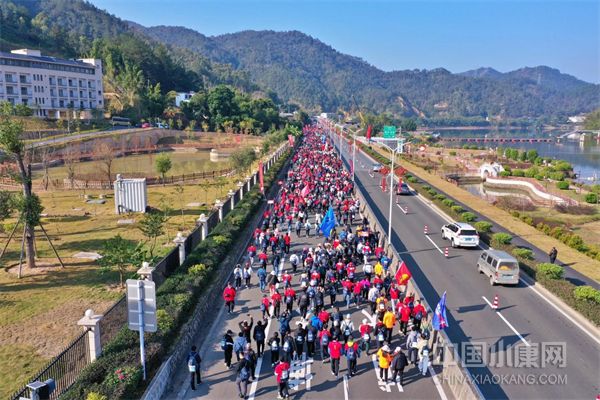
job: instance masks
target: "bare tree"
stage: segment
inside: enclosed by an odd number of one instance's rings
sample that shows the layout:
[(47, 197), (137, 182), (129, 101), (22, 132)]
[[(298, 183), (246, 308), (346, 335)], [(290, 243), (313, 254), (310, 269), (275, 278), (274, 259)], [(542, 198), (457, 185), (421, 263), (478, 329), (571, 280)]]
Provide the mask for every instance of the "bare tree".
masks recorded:
[(107, 141), (100, 141), (95, 144), (94, 149), (94, 159), (100, 162), (103, 167), (103, 171), (106, 175), (110, 186), (112, 181), (112, 164), (115, 158), (115, 152), (111, 143)]
[(69, 146), (63, 151), (62, 157), (67, 173), (67, 179), (69, 180), (71, 188), (74, 189), (74, 182), (76, 175), (76, 163), (79, 162), (79, 157), (78, 152), (73, 146)]

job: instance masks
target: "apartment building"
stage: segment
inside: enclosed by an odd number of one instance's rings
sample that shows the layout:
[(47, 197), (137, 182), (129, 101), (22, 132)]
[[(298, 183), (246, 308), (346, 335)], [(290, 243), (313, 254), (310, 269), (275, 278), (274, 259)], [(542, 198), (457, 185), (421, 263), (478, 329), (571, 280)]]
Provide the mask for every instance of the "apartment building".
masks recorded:
[(14, 104), (25, 104), (32, 108), (36, 116), (43, 118), (66, 118), (69, 112), (73, 118), (79, 112), (80, 118), (89, 118), (93, 117), (92, 110), (103, 111), (104, 105), (102, 79), (102, 60), (94, 59), (67, 60), (42, 55), (40, 50), (20, 49), (9, 52), (0, 52), (0, 101), (8, 101)]

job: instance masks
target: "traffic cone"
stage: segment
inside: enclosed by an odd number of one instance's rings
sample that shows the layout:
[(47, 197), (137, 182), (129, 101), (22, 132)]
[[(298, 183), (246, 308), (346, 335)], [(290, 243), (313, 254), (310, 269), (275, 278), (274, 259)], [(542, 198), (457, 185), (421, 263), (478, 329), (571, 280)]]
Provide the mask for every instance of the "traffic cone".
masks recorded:
[(424, 234), (427, 235), (428, 233), (428, 227), (426, 224), (424, 227)]
[(499, 300), (498, 295), (495, 295), (493, 301), (491, 308), (495, 310), (498, 309), (499, 305)]
[(447, 246), (444, 251), (444, 255), (447, 259), (449, 255), (449, 250)]

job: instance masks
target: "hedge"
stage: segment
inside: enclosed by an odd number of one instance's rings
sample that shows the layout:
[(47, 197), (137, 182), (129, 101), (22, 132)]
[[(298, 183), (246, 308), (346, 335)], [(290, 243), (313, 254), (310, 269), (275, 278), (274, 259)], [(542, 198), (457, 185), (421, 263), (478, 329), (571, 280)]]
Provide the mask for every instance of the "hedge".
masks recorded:
[(556, 280), (562, 279), (564, 275), (564, 268), (558, 265), (549, 263), (541, 263), (537, 265), (537, 273), (543, 277), (547, 279), (551, 279)]
[(446, 198), (446, 199), (441, 202), (447, 207), (451, 207), (455, 205), (455, 202), (453, 200), (449, 199)]
[(500, 233), (494, 233), (492, 236), (492, 245), (499, 247), (510, 245), (512, 241), (512, 235), (502, 232), (498, 232)]
[(598, 195), (595, 193), (587, 193), (585, 196), (585, 201), (588, 203), (592, 204), (596, 204), (598, 201)]
[(577, 300), (593, 302), (593, 303), (600, 304), (600, 291), (590, 286), (580, 286), (574, 289), (574, 295)]
[(474, 226), (477, 231), (481, 233), (483, 232), (485, 233), (490, 232), (493, 226), (493, 224), (487, 221), (479, 221), (474, 223)]
[(534, 258), (534, 254), (532, 250), (525, 248), (516, 248), (512, 250), (512, 254), (516, 256), (517, 257), (522, 258), (528, 260), (533, 260)]
[(456, 206), (452, 206), (451, 209), (452, 211), (458, 214), (460, 214), (465, 211), (464, 210), (463, 207), (462, 207), (458, 205), (454, 205)]
[(477, 218), (477, 217), (474, 213), (470, 212), (465, 212), (461, 214), (461, 217), (462, 221), (467, 222), (472, 222), (476, 220)]
[[(179, 332), (193, 311), (199, 298), (210, 285), (220, 265), (253, 217), (263, 201), (263, 197), (256, 185), (224, 218), (190, 254), (182, 265), (157, 289), (158, 331), (146, 335), (146, 365), (150, 378), (167, 357), (171, 348), (178, 340)], [(112, 399), (139, 398), (149, 380), (143, 383), (139, 374), (139, 342), (138, 333), (129, 330), (125, 325), (112, 340), (104, 346), (103, 353), (95, 362), (85, 367), (72, 387), (60, 398), (68, 400), (84, 399), (92, 393)], [(266, 192), (271, 187), (280, 170), (291, 154), (289, 149), (265, 175), (264, 180)], [(115, 373), (118, 369), (132, 371), (131, 378), (124, 382), (114, 379)]]

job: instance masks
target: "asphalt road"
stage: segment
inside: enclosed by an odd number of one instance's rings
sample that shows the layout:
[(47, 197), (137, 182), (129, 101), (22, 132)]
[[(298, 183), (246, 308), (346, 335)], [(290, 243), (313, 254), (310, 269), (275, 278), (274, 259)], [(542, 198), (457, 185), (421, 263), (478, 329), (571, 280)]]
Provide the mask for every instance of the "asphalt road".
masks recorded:
[[(480, 249), (450, 249), (448, 259), (440, 253), (450, 244), (440, 238), (440, 227), (448, 221), (416, 196), (404, 196), (399, 205), (408, 208), (407, 216), (394, 204), (392, 244), (407, 264), (423, 294), (431, 305), (435, 306), (443, 292), (447, 292), (448, 316), (450, 327), (446, 330), (452, 342), (456, 344), (484, 397), (491, 399), (517, 398), (540, 399), (591, 399), (600, 392), (600, 339), (578, 326), (534, 289), (522, 282), (516, 287), (491, 287), (488, 280), (476, 272), (476, 261), (481, 253)], [(389, 201), (389, 193), (383, 193), (379, 185), (379, 177), (373, 179), (369, 174), (373, 161), (361, 152), (357, 152), (356, 171), (356, 182), (386, 232)], [(556, 357), (548, 357), (553, 345), (556, 352), (564, 351), (564, 362), (558, 362)], [(497, 312), (489, 307), (495, 295), (499, 295), (500, 307)], [(343, 143), (344, 155), (351, 160), (350, 148)], [(424, 225), (428, 225), (430, 234), (426, 238), (423, 233)]]
[[(340, 364), (340, 373), (338, 378), (332, 375), (329, 363), (323, 363), (319, 351), (314, 358), (299, 360), (292, 364), (290, 398), (295, 399), (359, 399), (364, 400), (408, 398), (419, 399), (451, 398), (450, 393), (444, 393), (442, 387), (436, 385), (430, 374), (424, 377), (418, 374), (416, 367), (406, 367), (404, 386), (379, 381), (377, 368), (372, 359), (375, 351), (371, 350), (368, 355), (363, 353), (358, 360), (358, 373), (350, 378), (344, 377), (347, 372), (346, 358), (342, 357)], [(236, 306), (233, 314), (226, 314), (221, 300), (217, 306), (220, 310), (214, 321), (207, 321), (211, 326), (208, 337), (200, 351), (202, 359), (201, 370), (203, 382), (195, 391), (191, 390), (187, 374), (183, 371), (187, 366), (181, 365), (182, 371), (172, 388), (163, 398), (168, 399), (216, 399), (227, 400), (239, 398), (235, 380), (236, 375), (234, 370), (228, 370), (223, 363), (223, 353), (219, 346), (220, 339), (229, 328), (236, 334), (239, 330), (238, 323), (253, 316), (255, 323), (260, 319), (261, 313), (259, 306), (262, 295), (257, 285), (257, 278), (253, 275), (251, 288), (238, 291)], [(248, 394), (250, 399), (274, 399), (277, 395), (277, 383), (270, 364), (270, 352), (268, 349), (257, 373), (259, 379), (250, 385)], [(352, 306), (347, 309), (341, 295), (337, 295), (337, 305), (344, 314), (350, 313), (355, 327), (358, 328), (364, 318), (372, 318), (367, 305), (357, 308)], [(304, 247), (315, 247), (321, 240), (313, 236), (307, 238), (304, 232), (299, 238), (293, 231), (291, 252), (300, 253)], [(279, 329), (279, 323), (274, 319), (269, 319), (267, 337), (271, 337), (274, 331)], [(294, 317), (290, 325), (293, 331), (301, 319), (294, 307)], [(401, 345), (397, 327), (393, 339), (392, 348)], [(294, 290), (299, 291), (299, 271), (292, 280)], [(291, 270), (288, 256), (285, 261), (285, 268)], [(310, 221), (314, 223), (314, 216), (310, 215)], [(326, 305), (329, 306), (329, 299), (326, 295)], [(358, 333), (354, 331), (354, 336), (358, 338)], [(269, 265), (268, 272), (273, 269)], [(357, 269), (362, 272), (362, 266)], [(331, 306), (326, 309), (331, 312)]]

